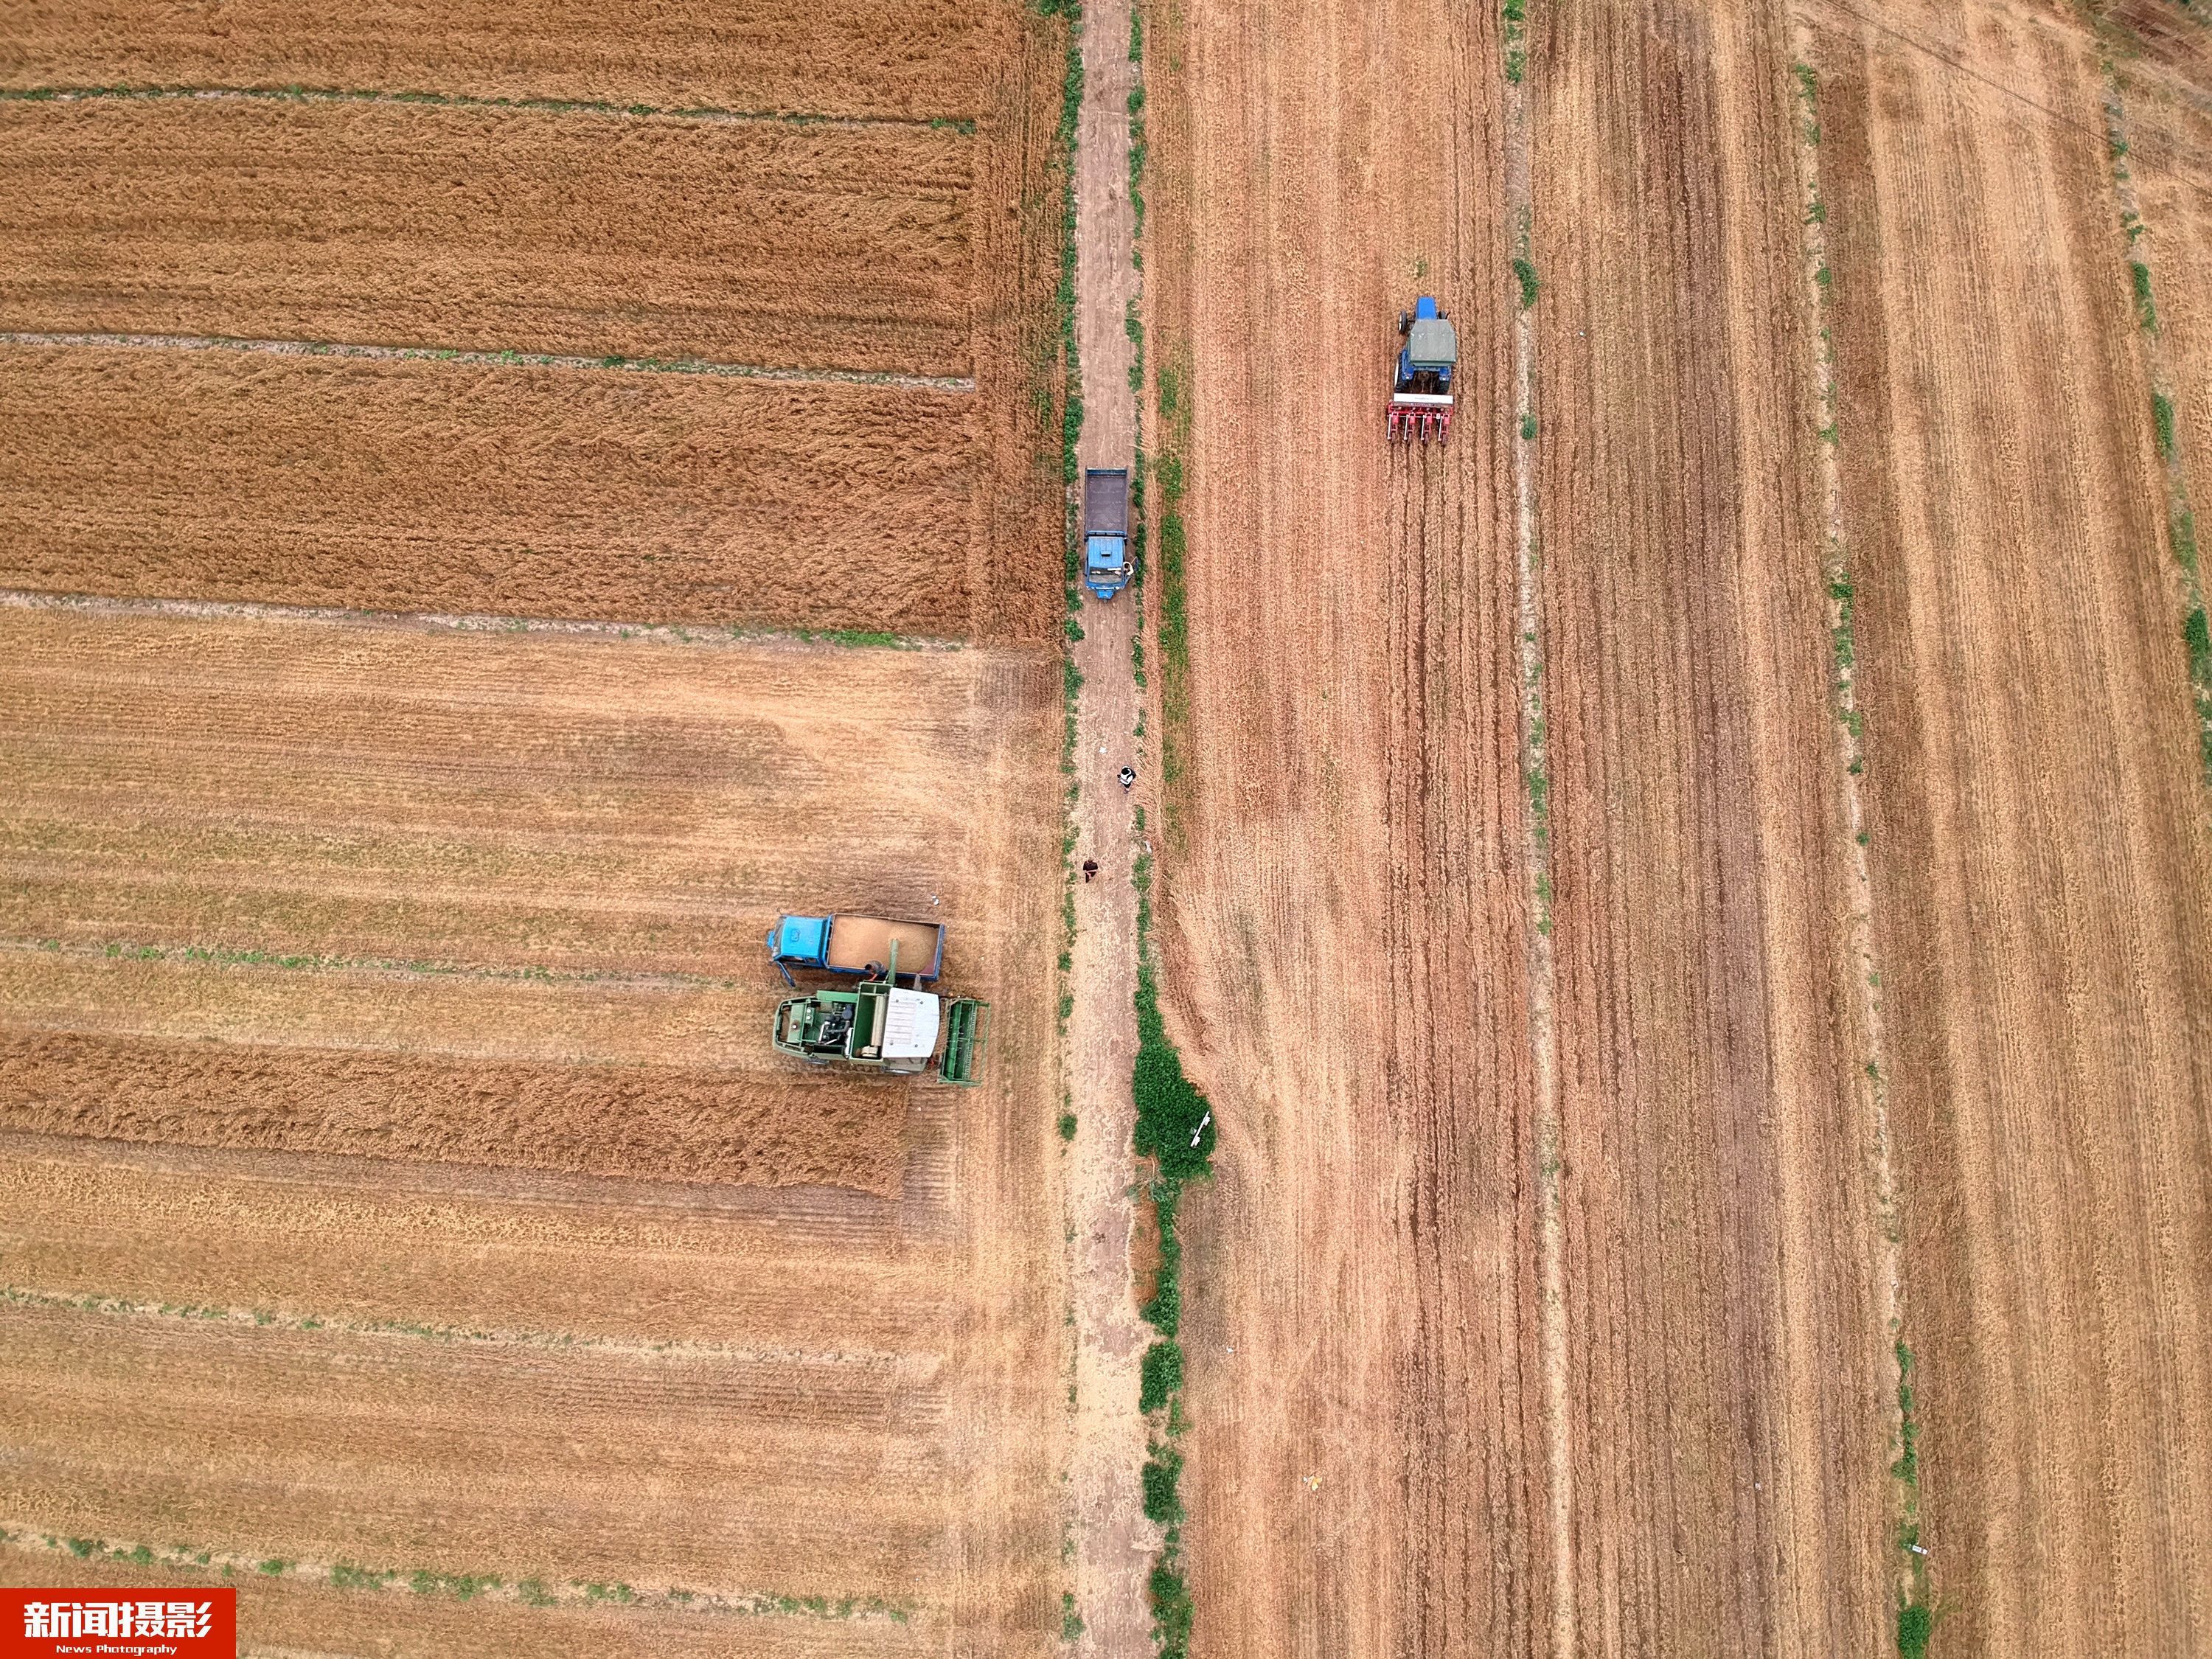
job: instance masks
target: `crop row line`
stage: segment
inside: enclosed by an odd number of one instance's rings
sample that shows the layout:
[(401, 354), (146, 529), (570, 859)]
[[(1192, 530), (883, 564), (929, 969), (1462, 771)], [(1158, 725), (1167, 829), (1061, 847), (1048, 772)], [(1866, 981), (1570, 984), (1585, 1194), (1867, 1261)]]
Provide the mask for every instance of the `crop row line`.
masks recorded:
[(664, 106), (604, 100), (541, 98), (496, 98), (424, 92), (309, 87), (295, 84), (283, 87), (93, 86), (0, 89), (0, 102), (76, 102), (125, 100), (231, 100), (410, 106), (624, 118), (661, 118), (712, 123), (775, 124), (803, 128), (917, 128), (973, 137), (977, 127), (975, 118), (949, 116), (844, 115), (775, 110), (736, 110), (710, 106)]
[(2141, 245), (2147, 230), (2129, 161), (2131, 151), (2124, 103), (2108, 46), (2102, 61), (2108, 150), (2127, 247), (2130, 287), (2149, 385), (2149, 412), (2153, 440), (2166, 485), (2166, 528), (2178, 580), (2187, 672), (2197, 721), (2200, 768), (2208, 783), (2212, 783), (2212, 625), (2209, 625), (2198, 556), (2185, 457), (2181, 444), (2175, 380), (2160, 325), (2148, 250)]
[(76, 959), (203, 964), (220, 968), (264, 969), (291, 972), (349, 974), (404, 979), (441, 978), (489, 981), (594, 986), (617, 989), (689, 991), (739, 989), (740, 982), (733, 978), (683, 973), (555, 969), (534, 965), (494, 967), (434, 960), (354, 957), (202, 945), (158, 945), (121, 940), (66, 941), (52, 938), (28, 939), (0, 937), (0, 954), (50, 954)]
[(597, 357), (503, 349), (500, 351), (189, 335), (13, 331), (0, 331), (0, 345), (240, 352), (376, 361), (422, 361), (481, 367), (522, 367), (574, 370), (706, 376), (805, 384), (841, 384), (973, 394), (977, 389), (974, 376), (918, 376), (894, 372), (807, 368), (781, 368), (693, 358), (668, 359), (610, 355)]
[(70, 611), (110, 617), (148, 617), (214, 620), (304, 622), (422, 632), (542, 635), (722, 648), (769, 645), (921, 651), (956, 651), (967, 648), (967, 642), (860, 629), (783, 629), (731, 625), (702, 626), (525, 617), (465, 613), (400, 612), (255, 602), (122, 597), (0, 589), (0, 608)]
[(1577, 1651), (1565, 1273), (1564, 1125), (1559, 1107), (1553, 917), (1553, 887), (1540, 573), (1542, 558), (1535, 498), (1538, 366), (1535, 307), (1540, 293), (1533, 242), (1533, 98), (1527, 82), (1528, 62), (1527, 0), (1504, 0), (1500, 15), (1505, 136), (1504, 183), (1516, 289), (1513, 338), (1516, 422), (1511, 451), (1515, 514), (1517, 653), (1522, 690), (1522, 768), (1529, 825), (1524, 872), (1534, 923), (1528, 941), (1528, 1033), (1534, 1085), (1534, 1127), (1541, 1428), (1548, 1470), (1546, 1521), (1552, 1566), (1552, 1619), (1544, 1649), (1559, 1659)]
[(346, 1592), (404, 1593), (464, 1601), (499, 1601), (547, 1608), (566, 1605), (630, 1607), (655, 1611), (740, 1616), (777, 1616), (909, 1623), (923, 1608), (871, 1595), (797, 1596), (747, 1589), (702, 1592), (673, 1586), (641, 1589), (625, 1583), (574, 1579), (557, 1583), (534, 1577), (509, 1581), (496, 1574), (367, 1566), (342, 1560), (322, 1562), (278, 1557), (260, 1558), (173, 1542), (159, 1549), (143, 1541), (126, 1545), (100, 1539), (56, 1534), (36, 1525), (13, 1521), (0, 1528), (0, 1545), (31, 1553), (149, 1568), (213, 1575), (226, 1582), (258, 1578), (319, 1583)]
[(336, 1336), (407, 1339), (464, 1346), (555, 1349), (640, 1358), (879, 1370), (900, 1365), (909, 1357), (887, 1351), (823, 1351), (745, 1346), (688, 1340), (657, 1342), (550, 1332), (492, 1331), (403, 1321), (364, 1320), (301, 1315), (263, 1308), (162, 1303), (0, 1285), (0, 1306), (58, 1310), (108, 1317), (200, 1322), (291, 1333), (327, 1332)]

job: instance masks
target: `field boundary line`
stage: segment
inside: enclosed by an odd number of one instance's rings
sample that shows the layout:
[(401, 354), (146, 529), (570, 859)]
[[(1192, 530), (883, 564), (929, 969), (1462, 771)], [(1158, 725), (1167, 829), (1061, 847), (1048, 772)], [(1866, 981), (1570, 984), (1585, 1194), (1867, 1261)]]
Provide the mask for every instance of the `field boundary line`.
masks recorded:
[(1907, 1645), (1916, 1624), (1924, 1633), (1933, 1619), (1928, 1557), (1919, 1540), (1917, 1444), (1908, 1349), (1905, 1340), (1904, 1245), (1888, 1103), (1888, 1065), (1880, 968), (1873, 933), (1874, 896), (1863, 777), (1867, 755), (1863, 717), (1856, 705), (1854, 600), (1841, 477), (1839, 391), (1833, 332), (1833, 273), (1829, 264), (1819, 152), (1818, 77), (1811, 33), (1802, 21), (1793, 23), (1794, 76), (1801, 115), (1798, 149), (1802, 216), (1802, 263), (1804, 302), (1819, 327), (1806, 370), (1811, 404), (1820, 422), (1815, 444), (1824, 543), (1820, 565), (1833, 663), (1831, 692), (1840, 763), (1835, 787), (1842, 810), (1846, 856), (1846, 942), (1856, 1012), (1864, 1045), (1863, 1101), (1868, 1121), (1877, 1233), (1876, 1313), (1890, 1341), (1890, 1403), (1885, 1420), (1893, 1449), (1891, 1513), (1896, 1522), (1895, 1628), (1900, 1653), (1917, 1652)]
[(783, 383), (849, 385), (972, 394), (978, 389), (975, 376), (922, 376), (885, 371), (772, 367), (699, 359), (635, 358), (614, 354), (600, 357), (503, 349), (500, 351), (192, 335), (18, 331), (0, 331), (0, 344), (27, 347), (189, 351), (220, 351), (365, 361), (428, 362), (476, 367), (524, 367), (566, 370), (731, 378)]
[(977, 648), (972, 641), (850, 629), (779, 629), (742, 625), (659, 623), (524, 617), (471, 613), (408, 612), (282, 605), (275, 603), (94, 595), (0, 588), (0, 609), (69, 611), (113, 617), (156, 617), (210, 620), (302, 622), (411, 632), (550, 635), (716, 648), (769, 646), (793, 648), (882, 649), (950, 653)]
[(263, 1308), (149, 1302), (0, 1284), (0, 1306), (55, 1309), (112, 1318), (194, 1322), (298, 1334), (324, 1332), (340, 1336), (400, 1339), (471, 1347), (544, 1348), (605, 1354), (621, 1358), (880, 1370), (895, 1369), (915, 1356), (884, 1350), (825, 1351), (750, 1346), (690, 1340), (655, 1342), (551, 1332), (485, 1330), (397, 1321), (376, 1321), (283, 1313)]
[(334, 88), (173, 85), (139, 88), (118, 86), (59, 86), (0, 89), (0, 103), (168, 100), (235, 100), (442, 107), (539, 114), (584, 114), (623, 118), (665, 118), (704, 123), (781, 125), (799, 128), (914, 128), (974, 137), (977, 124), (974, 116), (835, 115), (823, 112), (768, 110), (736, 110), (708, 106), (663, 106), (595, 100), (484, 97), (468, 94)]
[(2191, 501), (2179, 422), (2178, 385), (2157, 319), (2154, 280), (2149, 250), (2140, 246), (2148, 228), (2128, 160), (2132, 152), (2124, 98), (2109, 49), (2100, 43), (2107, 148), (2127, 245), (2127, 257), (2150, 398), (2154, 441), (2166, 483), (2166, 520), (2183, 614), (2183, 635), (2188, 653), (2187, 673), (2197, 726), (2200, 769), (2206, 784), (2212, 785), (2212, 640), (2199, 568)]
[(374, 1568), (347, 1561), (252, 1556), (172, 1543), (158, 1548), (143, 1540), (125, 1546), (101, 1539), (58, 1535), (37, 1524), (10, 1516), (0, 1527), (0, 1547), (81, 1561), (95, 1559), (213, 1574), (228, 1583), (263, 1578), (306, 1580), (339, 1592), (400, 1593), (538, 1607), (589, 1606), (736, 1617), (775, 1616), (907, 1624), (935, 1609), (873, 1596), (793, 1596), (770, 1591), (732, 1588), (702, 1592), (672, 1585), (641, 1588), (624, 1583), (572, 1579), (551, 1583), (533, 1577), (509, 1582), (498, 1574), (458, 1573), (426, 1568)]
[(1534, 1085), (1533, 1125), (1536, 1164), (1536, 1235), (1540, 1286), (1540, 1410), (1547, 1462), (1547, 1511), (1553, 1570), (1551, 1648), (1555, 1659), (1571, 1659), (1578, 1650), (1573, 1545), (1572, 1453), (1567, 1395), (1570, 1361), (1565, 1302), (1563, 1123), (1559, 1104), (1551, 908), (1553, 896), (1539, 572), (1540, 566), (1534, 480), (1537, 351), (1534, 305), (1539, 289), (1533, 260), (1533, 137), (1523, 4), (1513, 0), (1505, 9), (1504, 95), (1506, 125), (1504, 185), (1518, 292), (1515, 301), (1513, 465), (1518, 651), (1522, 696), (1523, 781), (1528, 797), (1529, 826), (1524, 872), (1533, 925), (1528, 939), (1528, 1036)]

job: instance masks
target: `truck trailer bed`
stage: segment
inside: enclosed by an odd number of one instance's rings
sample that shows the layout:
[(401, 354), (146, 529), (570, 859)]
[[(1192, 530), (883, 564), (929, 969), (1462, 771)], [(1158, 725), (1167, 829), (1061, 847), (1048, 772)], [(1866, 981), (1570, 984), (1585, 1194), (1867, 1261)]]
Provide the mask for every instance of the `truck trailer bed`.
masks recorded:
[(939, 969), (943, 930), (941, 924), (904, 921), (839, 913), (831, 926), (825, 958), (827, 967), (838, 972), (860, 973), (872, 963), (889, 966), (893, 940), (898, 945), (898, 972), (933, 977)]

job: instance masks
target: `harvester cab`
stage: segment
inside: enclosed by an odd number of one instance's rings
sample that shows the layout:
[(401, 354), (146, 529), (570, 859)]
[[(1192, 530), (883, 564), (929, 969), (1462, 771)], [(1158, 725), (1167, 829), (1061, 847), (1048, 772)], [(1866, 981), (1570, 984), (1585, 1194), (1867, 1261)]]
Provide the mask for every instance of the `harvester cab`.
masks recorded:
[(892, 1075), (921, 1075), (934, 1064), (940, 1081), (968, 1086), (980, 1083), (989, 1004), (973, 999), (948, 999), (921, 988), (921, 976), (899, 972), (897, 939), (891, 939), (886, 964), (871, 964), (859, 983), (848, 989), (823, 989), (784, 1000), (777, 1006), (771, 1039), (777, 1052), (817, 1065), (842, 1063), (868, 1066)]
[(1445, 441), (1448, 436), (1454, 404), (1453, 380), (1456, 358), (1456, 332), (1432, 296), (1420, 296), (1412, 313), (1401, 313), (1399, 330), (1402, 343), (1397, 359), (1388, 422), (1390, 441)]

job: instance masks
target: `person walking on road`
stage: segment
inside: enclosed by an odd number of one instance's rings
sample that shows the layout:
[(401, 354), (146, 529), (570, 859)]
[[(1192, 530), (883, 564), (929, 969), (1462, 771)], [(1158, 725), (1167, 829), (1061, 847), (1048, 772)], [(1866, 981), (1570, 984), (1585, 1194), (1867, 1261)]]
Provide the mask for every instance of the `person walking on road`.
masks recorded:
[(1099, 867), (1095, 859), (1086, 859), (1081, 866), (1085, 882), (1090, 882), (1095, 878)]
[(1133, 768), (1124, 764), (1118, 775), (1118, 781), (1126, 792), (1132, 788), (1136, 780), (1136, 773)]

